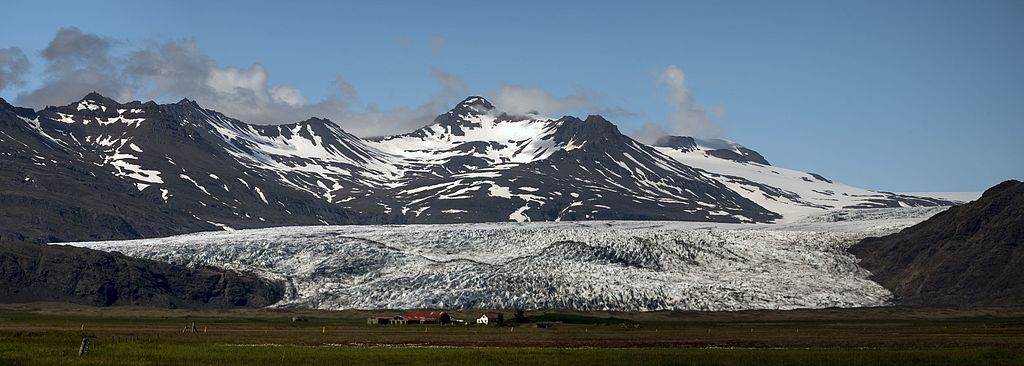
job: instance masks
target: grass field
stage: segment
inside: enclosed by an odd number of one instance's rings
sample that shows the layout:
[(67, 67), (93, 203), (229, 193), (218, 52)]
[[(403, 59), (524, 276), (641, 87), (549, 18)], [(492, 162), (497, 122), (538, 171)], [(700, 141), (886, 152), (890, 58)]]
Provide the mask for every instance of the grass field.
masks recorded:
[[(610, 364), (701, 365), (897, 365), (906, 364), (971, 365), (975, 364), (1024, 365), (1024, 309), (845, 309), (703, 313), (697, 312), (528, 314), (532, 319), (564, 321), (551, 328), (423, 325), (367, 326), (364, 318), (389, 312), (260, 310), (197, 311), (132, 308), (96, 308), (54, 304), (0, 305), (0, 364), (27, 365), (77, 364), (96, 365), (132, 364), (137, 365), (189, 364), (202, 365), (290, 365), (294, 364), (405, 365), (467, 364), (498, 365), (529, 364), (580, 365)], [(83, 338), (89, 339), (89, 350), (83, 357), (77, 354)], [(456, 318), (471, 319), (475, 313), (455, 313)], [(194, 322), (198, 333), (181, 333)]]

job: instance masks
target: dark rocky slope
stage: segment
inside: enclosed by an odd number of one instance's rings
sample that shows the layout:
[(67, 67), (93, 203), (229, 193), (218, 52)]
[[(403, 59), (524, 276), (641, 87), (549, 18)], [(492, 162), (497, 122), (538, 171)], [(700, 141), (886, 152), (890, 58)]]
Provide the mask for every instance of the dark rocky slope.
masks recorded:
[(66, 302), (98, 306), (121, 306), (125, 305), (186, 308), (264, 307), (281, 299), (283, 292), (282, 286), (254, 276), (210, 267), (191, 268), (154, 261), (128, 257), (122, 254), (68, 246), (14, 243), (0, 243), (0, 303), (15, 303), (40, 301), (53, 302)]
[(898, 305), (928, 306), (1024, 305), (1024, 182), (1009, 180), (987, 190), (979, 200), (951, 208), (923, 222), (894, 234), (879, 238), (866, 238), (849, 250), (862, 260), (861, 265), (873, 273), (873, 279), (892, 291)]

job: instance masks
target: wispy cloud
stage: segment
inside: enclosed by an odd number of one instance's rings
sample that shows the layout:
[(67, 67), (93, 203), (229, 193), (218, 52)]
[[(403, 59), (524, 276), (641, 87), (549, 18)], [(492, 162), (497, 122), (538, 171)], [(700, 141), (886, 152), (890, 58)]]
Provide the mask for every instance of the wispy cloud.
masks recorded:
[(14, 47), (0, 49), (0, 91), (12, 86), (23, 85), (25, 81), (24, 77), (28, 72), (30, 67), (30, 63), (23, 51), (20, 48)]
[(630, 137), (638, 141), (648, 144), (653, 144), (660, 138), (665, 136), (672, 135), (668, 131), (659, 124), (650, 122), (648, 122), (641, 125), (640, 128), (630, 134)]
[(562, 114), (572, 112), (582, 112), (592, 114), (600, 114), (610, 118), (633, 117), (637, 115), (623, 107), (613, 107), (605, 106), (600, 97), (595, 92), (579, 87), (573, 94), (561, 96), (554, 95), (539, 87), (518, 85), (504, 85), (490, 95), (493, 103), (501, 109), (515, 114), (528, 115), (536, 115), (548, 117), (558, 117)]
[[(151, 41), (122, 53), (115, 52), (117, 41), (71, 27), (61, 29), (42, 53), (46, 65), (43, 82), (38, 88), (19, 94), (17, 100), (19, 104), (37, 107), (66, 104), (94, 90), (120, 101), (156, 99), (161, 100), (187, 98), (195, 100), (204, 106), (248, 122), (268, 124), (292, 122), (311, 117), (321, 117), (330, 119), (352, 133), (365, 136), (398, 133), (426, 124), (467, 91), (466, 85), (460, 77), (435, 68), (430, 71), (439, 88), (418, 106), (382, 109), (372, 105), (359, 106), (357, 90), (341, 76), (335, 77), (327, 96), (313, 102), (298, 88), (290, 85), (269, 83), (270, 73), (262, 64), (255, 63), (246, 67), (222, 66), (200, 50), (195, 39), (165, 42)], [(0, 85), (7, 86), (18, 82), (29, 65), (20, 50), (5, 49), (0, 54)]]
[(578, 90), (575, 94), (563, 96), (555, 96), (540, 88), (517, 85), (505, 85), (498, 89), (491, 98), (496, 105), (506, 111), (518, 114), (537, 114), (545, 116), (550, 116), (567, 111), (587, 107), (593, 104), (591, 96), (583, 90)]
[(116, 65), (118, 61), (111, 56), (111, 50), (115, 42), (110, 39), (96, 35), (84, 33), (73, 27), (60, 29), (41, 54), (46, 64), (43, 83), (37, 88), (19, 95), (17, 99), (19, 103), (32, 106), (58, 105), (67, 103), (93, 90), (101, 91), (112, 98), (129, 98), (132, 94), (132, 90)]
[(669, 65), (661, 74), (658, 81), (668, 90), (670, 102), (674, 109), (669, 121), (674, 133), (691, 136), (702, 137), (716, 137), (722, 134), (721, 128), (709, 118), (708, 113), (704, 108), (696, 103), (686, 83), (686, 75), (677, 65)]
[(687, 85), (687, 78), (682, 69), (675, 65), (669, 65), (659, 76), (657, 80), (658, 85), (664, 88), (667, 93), (668, 100), (673, 110), (667, 121), (661, 123), (647, 122), (633, 134), (634, 138), (640, 141), (650, 143), (665, 135), (673, 135), (690, 136), (702, 138), (713, 138), (722, 136), (722, 128), (712, 120), (712, 117), (719, 118), (725, 113), (721, 108), (713, 108), (709, 116), (709, 111), (697, 103)]
[(431, 50), (435, 53), (439, 53), (445, 45), (446, 41), (446, 38), (438, 34), (433, 34), (430, 39), (430, 44)]

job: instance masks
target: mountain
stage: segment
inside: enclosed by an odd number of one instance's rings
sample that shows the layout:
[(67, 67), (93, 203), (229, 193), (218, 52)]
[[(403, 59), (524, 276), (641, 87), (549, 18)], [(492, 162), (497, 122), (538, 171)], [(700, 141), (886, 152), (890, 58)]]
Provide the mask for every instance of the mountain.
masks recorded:
[(1010, 180), (990, 188), (976, 201), (951, 208), (900, 232), (879, 238), (866, 238), (849, 250), (861, 259), (860, 265), (872, 272), (872, 278), (893, 292), (896, 303), (904, 305), (945, 306), (1024, 305), (1024, 227), (1024, 182)]
[(589, 220), (593, 219), (670, 220), (747, 223), (784, 221), (832, 209), (948, 205), (949, 201), (856, 189), (813, 174), (773, 167), (757, 152), (729, 141), (668, 137), (653, 146), (634, 141), (601, 116), (549, 118), (517, 115), (501, 111), (482, 97), (469, 97), (422, 128), (400, 135), (365, 140), (345, 132), (331, 121), (314, 118), (291, 124), (253, 125), (229, 117), (186, 99), (174, 104), (131, 102), (123, 104), (93, 92), (75, 103), (38, 110), (15, 107), (0, 99), (0, 155), (6, 163), (0, 171), (0, 207), (7, 213), (0, 218), (0, 238), (39, 242), (152, 237), (201, 231), (296, 225), (342, 224)]
[[(158, 236), (225, 228), (227, 224), (248, 227), (266, 225), (315, 224), (328, 220), (338, 223), (353, 221), (350, 212), (308, 195), (238, 163), (230, 154), (236, 148), (219, 134), (215, 126), (241, 123), (200, 108), (190, 100), (168, 105), (136, 102), (121, 104), (96, 94), (90, 94), (77, 103), (61, 107), (49, 107), (37, 112), (0, 103), (0, 154), (6, 162), (0, 173), (0, 201), (5, 213), (0, 219), (0, 239), (50, 242), (89, 238), (95, 239)], [(271, 133), (269, 126), (262, 126), (260, 132)], [(266, 197), (274, 197), (273, 205)]]
[(283, 285), (265, 280), (257, 276), (207, 267), (193, 268), (149, 260), (133, 258), (121, 254), (68, 246), (18, 243), (0, 243), (0, 303), (15, 303), (41, 301), (60, 301), (97, 306), (144, 306), (198, 308), (263, 307), (279, 301), (284, 295)]

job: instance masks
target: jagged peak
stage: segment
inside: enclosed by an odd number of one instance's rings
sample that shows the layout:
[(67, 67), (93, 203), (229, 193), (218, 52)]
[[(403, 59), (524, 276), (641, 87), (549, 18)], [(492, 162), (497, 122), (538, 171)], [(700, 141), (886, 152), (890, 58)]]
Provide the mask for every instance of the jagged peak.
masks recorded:
[(339, 134), (344, 136), (355, 137), (343, 129), (339, 125), (327, 118), (311, 117), (297, 124), (308, 126), (314, 130), (321, 131), (327, 131), (332, 134)]
[(182, 99), (176, 103), (178, 105), (185, 106), (200, 107), (198, 103), (196, 101), (188, 99), (189, 98), (184, 98)]
[(564, 116), (557, 120), (564, 124), (568, 123), (569, 124), (580, 125), (590, 127), (601, 127), (607, 129), (613, 130), (618, 134), (618, 127), (610, 121), (599, 115), (589, 115), (583, 119), (573, 116)]
[(268, 136), (289, 135), (296, 134), (311, 139), (315, 136), (326, 139), (345, 139), (352, 140), (360, 138), (344, 130), (339, 125), (328, 119), (317, 117), (313, 117), (297, 122), (281, 124), (271, 124), (267, 125), (259, 124), (250, 124), (243, 122), (239, 122), (258, 130), (262, 134)]
[(604, 116), (598, 115), (588, 115), (584, 121), (584, 122), (591, 123), (597, 123), (608, 124), (614, 126), (614, 124), (603, 117)]
[(599, 115), (590, 115), (583, 119), (572, 116), (565, 116), (557, 120), (559, 126), (553, 138), (557, 141), (564, 142), (573, 142), (578, 145), (588, 142), (595, 142), (599, 141), (610, 142), (624, 142), (629, 141), (629, 138), (621, 133), (618, 129), (616, 125)]
[(481, 107), (488, 110), (495, 108), (485, 97), (473, 95), (466, 98), (458, 104), (458, 106), (467, 107)]
[(459, 103), (447, 113), (453, 115), (478, 114), (489, 113), (496, 108), (486, 99), (480, 96), (469, 96)]
[(315, 117), (311, 117), (303, 121), (299, 122), (299, 124), (318, 125), (325, 125), (329, 126), (332, 125), (336, 125), (330, 120), (325, 118)]
[(96, 91), (92, 91), (86, 95), (78, 101), (79, 103), (86, 102), (93, 102), (98, 103), (104, 105), (118, 105), (122, 104), (111, 98), (106, 97)]

